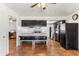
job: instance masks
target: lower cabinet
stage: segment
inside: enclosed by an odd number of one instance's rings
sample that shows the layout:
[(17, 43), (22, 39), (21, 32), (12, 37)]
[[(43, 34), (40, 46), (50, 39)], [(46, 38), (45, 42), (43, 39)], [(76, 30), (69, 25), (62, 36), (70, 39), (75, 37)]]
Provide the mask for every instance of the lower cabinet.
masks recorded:
[(20, 40), (47, 40), (47, 37), (45, 36), (20, 36)]

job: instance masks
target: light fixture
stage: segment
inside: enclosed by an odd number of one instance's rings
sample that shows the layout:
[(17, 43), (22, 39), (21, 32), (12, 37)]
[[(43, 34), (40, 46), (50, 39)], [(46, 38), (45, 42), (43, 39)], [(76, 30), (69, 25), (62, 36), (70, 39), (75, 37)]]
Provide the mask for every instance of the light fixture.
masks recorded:
[(41, 7), (44, 8), (46, 8), (46, 3), (41, 3)]
[(42, 8), (44, 11), (46, 8), (46, 3), (39, 3), (38, 6), (39, 4), (40, 8)]
[(12, 23), (14, 21), (10, 20), (8, 21)]
[(9, 19), (9, 22), (15, 22), (16, 20), (16, 18), (14, 16), (8, 15)]
[(36, 3), (32, 5), (31, 8), (35, 7), (42, 8), (44, 11), (46, 8), (46, 3)]

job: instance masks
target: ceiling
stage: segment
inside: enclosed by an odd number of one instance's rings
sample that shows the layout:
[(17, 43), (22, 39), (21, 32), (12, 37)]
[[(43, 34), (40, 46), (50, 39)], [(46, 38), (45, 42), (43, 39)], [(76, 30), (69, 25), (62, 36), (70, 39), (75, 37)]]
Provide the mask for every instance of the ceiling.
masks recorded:
[(78, 9), (79, 11), (79, 3), (61, 3), (51, 4), (47, 3), (47, 7), (45, 11), (44, 9), (44, 11), (39, 8), (33, 8), (29, 7), (34, 3), (5, 3), (5, 5), (12, 9), (14, 11), (21, 16), (38, 16), (42, 15), (49, 16), (66, 16), (72, 14), (72, 13), (77, 11)]

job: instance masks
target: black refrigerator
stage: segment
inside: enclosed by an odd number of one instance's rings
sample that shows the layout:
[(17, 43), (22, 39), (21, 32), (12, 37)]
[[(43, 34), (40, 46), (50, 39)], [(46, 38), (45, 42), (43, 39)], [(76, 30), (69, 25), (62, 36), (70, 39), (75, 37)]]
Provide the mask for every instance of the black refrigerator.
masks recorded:
[(66, 49), (74, 50), (78, 50), (78, 23), (66, 23), (65, 28), (66, 26), (66, 34), (65, 32), (66, 36), (65, 35), (66, 42)]
[[(65, 28), (63, 31), (59, 28), (62, 26), (59, 26), (58, 30), (59, 29), (57, 34), (56, 31), (58, 25), (62, 25), (62, 23), (58, 24), (55, 26), (54, 27), (55, 32), (54, 30), (55, 34), (54, 32), (55, 36), (55, 40), (58, 41), (59, 40), (60, 45), (64, 48), (70, 50), (78, 50), (78, 23), (66, 23), (68, 22), (64, 23), (66, 25), (64, 26)], [(58, 35), (58, 36), (57, 37), (57, 35)]]

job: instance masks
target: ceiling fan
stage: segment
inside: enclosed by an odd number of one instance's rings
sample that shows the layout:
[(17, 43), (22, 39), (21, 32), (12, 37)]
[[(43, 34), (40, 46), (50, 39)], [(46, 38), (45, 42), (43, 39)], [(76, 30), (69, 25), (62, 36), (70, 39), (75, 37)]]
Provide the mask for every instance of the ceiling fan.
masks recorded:
[[(44, 11), (46, 9), (47, 5), (47, 3), (36, 3), (32, 5), (31, 8), (33, 8), (37, 6), (38, 7), (43, 9)], [(55, 3), (49, 3), (52, 4), (57, 4)]]

